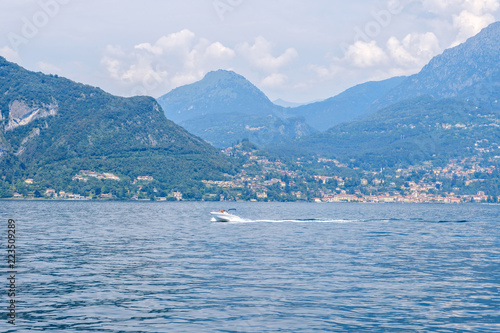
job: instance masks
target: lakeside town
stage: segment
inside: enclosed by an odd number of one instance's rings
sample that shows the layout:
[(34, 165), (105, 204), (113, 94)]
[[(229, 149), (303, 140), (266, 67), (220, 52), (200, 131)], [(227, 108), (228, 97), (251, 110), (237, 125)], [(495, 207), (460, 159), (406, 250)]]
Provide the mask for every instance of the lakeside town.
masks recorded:
[[(387, 203), (391, 202), (412, 203), (464, 203), (468, 202), (483, 203), (493, 203), (500, 202), (500, 196), (488, 194), (483, 190), (473, 190), (486, 181), (485, 176), (498, 172), (496, 165), (483, 166), (477, 157), (460, 160), (452, 160), (444, 167), (434, 167), (431, 162), (425, 162), (421, 165), (387, 172), (383, 170), (370, 172), (350, 169), (347, 165), (336, 160), (318, 157), (315, 161), (298, 159), (295, 164), (300, 168), (292, 168), (278, 159), (271, 159), (266, 156), (259, 156), (257, 151), (235, 152), (242, 145), (225, 149), (227, 155), (239, 154), (248, 156), (248, 163), (243, 165), (243, 172), (225, 181), (205, 181), (206, 185), (226, 189), (231, 199), (240, 200), (245, 192), (252, 191), (255, 197), (249, 199), (258, 201), (287, 199), (320, 202), (356, 202)], [(315, 164), (325, 170), (335, 169), (331, 172), (339, 175), (308, 174), (304, 165)], [(356, 171), (358, 176), (341, 176)], [(464, 193), (464, 190), (473, 191), (473, 193)], [(255, 170), (260, 170), (256, 175)]]
[[(291, 201), (326, 202), (413, 203), (500, 203), (500, 196), (488, 192), (484, 189), (490, 177), (499, 171), (494, 162), (476, 157), (462, 159), (450, 160), (448, 164), (441, 166), (435, 166), (430, 162), (393, 170), (366, 171), (351, 167), (334, 159), (320, 157), (310, 158), (300, 158), (292, 162), (269, 156), (263, 152), (245, 147), (245, 142), (223, 150), (226, 155), (242, 160), (241, 172), (234, 175), (225, 174), (225, 180), (203, 180), (203, 189), (193, 194), (180, 189), (168, 190), (159, 188), (153, 176), (145, 175), (132, 179), (105, 172), (101, 173), (89, 170), (82, 170), (73, 176), (74, 192), (52, 188), (39, 189), (33, 179), (25, 179), (21, 187), (23, 191), (13, 193), (12, 199), (100, 200), (137, 200), (170, 201), (196, 200), (203, 201)], [(126, 192), (116, 184), (128, 182), (129, 186)]]

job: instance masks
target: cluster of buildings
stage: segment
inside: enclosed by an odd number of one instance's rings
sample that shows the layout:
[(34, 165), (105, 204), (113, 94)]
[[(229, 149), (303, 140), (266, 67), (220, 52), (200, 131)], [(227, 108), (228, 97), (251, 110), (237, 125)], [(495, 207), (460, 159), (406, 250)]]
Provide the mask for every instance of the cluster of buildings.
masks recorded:
[[(21, 199), (25, 197), (31, 198), (34, 197), (40, 197), (52, 199), (67, 200), (91, 200), (96, 198), (101, 199), (117, 199), (117, 197), (111, 193), (100, 193), (97, 195), (90, 195), (86, 196), (61, 190), (59, 191), (53, 188), (46, 188), (43, 192), (36, 195), (31, 190), (27, 195), (17, 192), (13, 192), (13, 197), (17, 199)], [(72, 177), (72, 181), (78, 181), (87, 182), (91, 179), (103, 180), (120, 181), (125, 180), (112, 173), (101, 173), (89, 170), (82, 170)], [(140, 191), (142, 187), (140, 184), (151, 182), (155, 179), (151, 176), (145, 175), (147, 176), (139, 176), (133, 180), (132, 184), (136, 184), (139, 183), (138, 187)], [(24, 180), (24, 184), (28, 186), (34, 186), (36, 185), (34, 180), (30, 178)], [(182, 200), (182, 193), (176, 192), (170, 195), (177, 200)], [(133, 196), (132, 199), (138, 199), (138, 196)], [(163, 200), (167, 200), (167, 198), (163, 198)]]
[[(90, 177), (91, 178), (94, 178), (104, 180), (114, 180), (118, 181), (122, 180), (121, 178), (111, 173), (99, 173), (94, 171), (86, 170), (81, 170), (80, 172), (75, 175), (72, 179), (73, 180), (84, 181), (88, 181)], [(155, 179), (151, 176), (145, 175), (147, 176), (138, 176), (133, 182), (134, 184), (138, 182), (143, 181), (149, 182), (154, 180)]]
[[(230, 196), (237, 200), (241, 198), (241, 193), (250, 191), (256, 200), (266, 200), (271, 197), (268, 193), (273, 192), (282, 198), (320, 202), (374, 202), (429, 203), (500, 202), (500, 196), (489, 196), (482, 190), (473, 191), (473, 187), (464, 192), (464, 187), (485, 182), (484, 175), (492, 175), (496, 170), (495, 162), (490, 164), (483, 159), (476, 157), (452, 160), (445, 166), (433, 166), (431, 162), (390, 171), (369, 172), (353, 169), (349, 171), (358, 171), (358, 178), (352, 176), (353, 172), (324, 175), (313, 175), (312, 178), (301, 171), (303, 167), (312, 162), (300, 158), (296, 163), (299, 168), (291, 167), (278, 160), (271, 161), (265, 156), (258, 156), (256, 151), (237, 152), (239, 146), (235, 146), (225, 150), (225, 154), (232, 155), (240, 154), (247, 157), (248, 162), (243, 165), (243, 171), (239, 174), (222, 181), (203, 181), (208, 188), (216, 187), (226, 190)], [(347, 165), (335, 159), (319, 158), (313, 162), (328, 168), (335, 166), (335, 170), (350, 169)], [(450, 189), (444, 190), (446, 184), (450, 184), (452, 180), (461, 180), (461, 184)], [(351, 174), (347, 178), (344, 174)]]
[[(480, 185), (487, 180), (488, 176), (498, 172), (496, 163), (475, 157), (449, 161), (446, 165), (434, 166), (429, 162), (393, 170), (365, 171), (353, 168), (334, 159), (318, 158), (312, 162), (300, 158), (294, 163), (285, 163), (279, 159), (262, 156), (255, 150), (241, 150), (236, 146), (224, 150), (227, 154), (245, 156), (245, 163), (240, 173), (236, 175), (225, 175), (225, 180), (203, 180), (205, 187), (202, 200), (244, 200), (257, 201), (280, 200), (303, 200), (317, 202), (360, 202), (383, 203), (431, 203), (500, 202), (500, 196), (489, 195)], [(150, 197), (160, 201), (173, 200), (184, 200), (183, 193), (177, 192), (159, 194), (155, 187), (153, 195), (146, 197), (140, 195), (141, 189), (155, 180), (152, 176), (144, 175), (132, 180), (131, 184), (137, 184), (138, 192), (130, 197), (133, 200), (146, 200)], [(48, 188), (41, 196), (48, 198), (74, 200), (105, 199), (117, 199), (110, 193), (102, 193), (86, 196)], [(125, 181), (112, 173), (100, 173), (88, 170), (82, 170), (71, 179), (86, 182), (92, 178), (102, 180)], [(313, 162), (321, 167), (315, 169), (304, 166)], [(25, 179), (25, 185), (34, 185), (34, 179)], [(323, 174), (313, 174), (313, 170), (321, 170), (324, 165)], [(14, 198), (23, 198), (22, 194), (15, 192)]]
[(413, 172), (423, 171), (426, 172), (428, 177), (434, 177), (446, 179), (460, 178), (464, 178), (471, 182), (479, 180), (474, 180), (474, 176), (476, 173), (491, 174), (496, 170), (496, 166), (492, 163), (487, 166), (482, 165), (480, 159), (476, 157), (472, 157), (470, 158), (466, 158), (459, 160), (458, 159), (450, 160), (448, 164), (442, 167), (434, 166), (429, 162), (425, 162), (419, 166), (412, 166), (405, 169), (400, 169), (396, 170), (396, 176), (405, 176), (409, 175)]
[(463, 203), (470, 202), (483, 203), (488, 201), (489, 197), (482, 191), (478, 191), (476, 195), (456, 195), (453, 193), (443, 196), (416, 192), (410, 195), (401, 195), (388, 193), (377, 195), (368, 195), (358, 194), (360, 195), (344, 194), (326, 195), (319, 198), (314, 198), (314, 202), (358, 202), (381, 203)]
[(91, 197), (86, 197), (79, 194), (74, 194), (69, 192), (61, 191), (57, 191), (54, 189), (50, 188), (45, 190), (44, 196), (48, 198), (58, 199), (77, 200), (90, 200), (93, 198)]
[(92, 171), (86, 170), (82, 170), (71, 179), (73, 180), (88, 181), (89, 178), (103, 179), (108, 180), (113, 180), (120, 181), (119, 177), (111, 173), (99, 173)]

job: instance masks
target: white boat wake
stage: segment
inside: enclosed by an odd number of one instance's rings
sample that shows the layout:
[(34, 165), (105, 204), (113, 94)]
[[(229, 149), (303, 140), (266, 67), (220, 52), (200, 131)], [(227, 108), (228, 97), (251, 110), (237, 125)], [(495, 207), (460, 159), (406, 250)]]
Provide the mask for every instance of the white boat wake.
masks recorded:
[[(256, 220), (237, 217), (238, 218), (234, 218), (230, 221), (224, 222), (227, 223), (266, 223), (347, 223), (360, 222), (360, 220), (356, 220), (334, 219), (275, 219), (258, 219)], [(213, 223), (218, 221), (214, 218), (212, 218)]]
[(253, 222), (258, 222), (277, 223), (346, 223), (359, 222), (359, 220), (354, 220), (334, 219), (285, 219), (281, 220), (256, 220)]
[(215, 211), (211, 211), (210, 213), (212, 217), (211, 221), (215, 222), (234, 223), (346, 223), (361, 222), (361, 220), (332, 219), (322, 218), (296, 219), (255, 219), (242, 218), (230, 212), (230, 211), (234, 211), (237, 209), (232, 208), (227, 210), (220, 209)]

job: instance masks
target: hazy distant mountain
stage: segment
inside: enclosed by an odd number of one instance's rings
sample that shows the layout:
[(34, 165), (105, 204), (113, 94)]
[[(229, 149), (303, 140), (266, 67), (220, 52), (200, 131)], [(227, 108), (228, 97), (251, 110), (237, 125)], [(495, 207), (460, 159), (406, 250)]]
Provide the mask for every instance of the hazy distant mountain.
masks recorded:
[(478, 35), (432, 59), (419, 73), (408, 78), (375, 103), (379, 107), (388, 105), (362, 120), (337, 125), (324, 133), (315, 134), (297, 142), (281, 146), (278, 150), (291, 154), (320, 154), (346, 160), (356, 160), (361, 168), (389, 166), (417, 163), (428, 160), (438, 160), (445, 161), (450, 158), (467, 157), (478, 157), (495, 162), (500, 154), (500, 106), (498, 102), (500, 95), (500, 77), (499, 73), (500, 57), (500, 23), (495, 23), (483, 30)]
[(484, 29), (477, 35), (471, 38), (465, 43), (447, 50), (442, 54), (433, 58), (419, 73), (408, 77), (397, 77), (378, 82), (369, 82), (355, 86), (338, 95), (323, 101), (309, 104), (287, 110), (292, 115), (303, 116), (312, 127), (322, 131), (340, 123), (361, 119), (383, 108), (404, 100), (425, 95), (437, 98), (457, 97), (463, 100), (474, 100), (493, 105), (500, 95), (500, 58), (498, 54), (500, 47), (500, 22), (496, 22)]
[(161, 108), (153, 98), (147, 97), (122, 98), (111, 95), (97, 88), (73, 82), (67, 79), (28, 71), (0, 57), (0, 168), (5, 179), (10, 181), (25, 177), (34, 178), (36, 183), (63, 188), (79, 170), (85, 169), (100, 172), (117, 173), (131, 178), (148, 175), (170, 186), (180, 185), (189, 181), (217, 175), (229, 166), (229, 162), (214, 148), (166, 118)]
[(177, 88), (158, 99), (158, 101), (163, 108), (167, 117), (196, 135), (219, 147), (227, 147), (240, 140), (247, 138), (258, 144), (266, 144), (292, 138), (298, 138), (314, 131), (301, 118), (285, 119), (283, 107), (274, 104), (256, 87), (242, 76), (231, 71), (219, 70), (207, 74), (203, 79), (195, 83)]
[(475, 156), (494, 160), (496, 156), (500, 156), (500, 113), (491, 109), (478, 107), (473, 103), (454, 98), (438, 100), (428, 96), (423, 96), (397, 103), (361, 120), (337, 125), (326, 132), (315, 134), (296, 142), (270, 149), (281, 154), (300, 155), (312, 155), (317, 154), (345, 161), (354, 161), (363, 169), (376, 169), (382, 167), (391, 167), (399, 165), (410, 165), (428, 160), (445, 161), (451, 158), (459, 158)]
[(274, 104), (280, 106), (287, 108), (297, 107), (308, 104), (310, 103), (300, 103), (290, 102), (280, 98), (278, 99), (273, 101)]
[(178, 123), (208, 115), (212, 115), (224, 113), (236, 113), (253, 115), (273, 113), (277, 111), (281, 111), (281, 108), (275, 106), (261, 91), (242, 76), (231, 71), (220, 70), (207, 73), (203, 79), (195, 83), (179, 87), (157, 99), (162, 106), (168, 119)]
[(305, 118), (308, 124), (317, 129), (323, 131), (337, 124), (344, 122), (361, 119), (369, 114), (372, 103), (384, 95), (403, 81), (406, 77), (395, 77), (393, 78), (376, 82), (369, 82), (357, 85), (347, 90), (340, 94), (325, 100), (301, 106), (287, 110), (290, 115), (301, 116)]
[(435, 57), (418, 73), (409, 77), (383, 97), (375, 103), (375, 108), (382, 108), (403, 100), (424, 95), (429, 95), (435, 98), (442, 98), (457, 97), (464, 100), (468, 99), (481, 100), (490, 103), (499, 98), (500, 86), (500, 22), (496, 22), (485, 28), (481, 32), (464, 43), (453, 48), (446, 50), (442, 54)]

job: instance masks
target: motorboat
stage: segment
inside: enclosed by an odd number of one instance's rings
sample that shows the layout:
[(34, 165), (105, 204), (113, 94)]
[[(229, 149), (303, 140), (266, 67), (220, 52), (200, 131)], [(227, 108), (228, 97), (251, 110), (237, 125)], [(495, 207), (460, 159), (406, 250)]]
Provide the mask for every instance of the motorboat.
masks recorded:
[(210, 213), (214, 218), (216, 222), (232, 222), (241, 220), (240, 217), (229, 212), (230, 211), (235, 211), (236, 209), (232, 208), (234, 209), (225, 210), (211, 211)]

